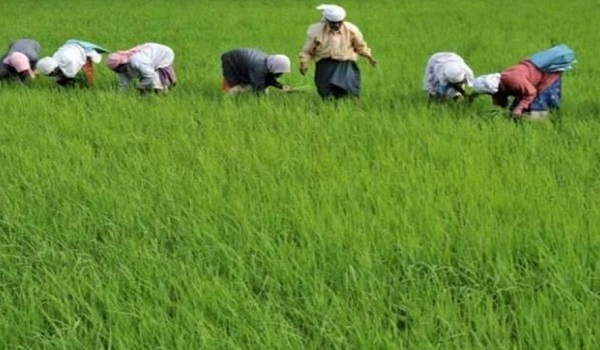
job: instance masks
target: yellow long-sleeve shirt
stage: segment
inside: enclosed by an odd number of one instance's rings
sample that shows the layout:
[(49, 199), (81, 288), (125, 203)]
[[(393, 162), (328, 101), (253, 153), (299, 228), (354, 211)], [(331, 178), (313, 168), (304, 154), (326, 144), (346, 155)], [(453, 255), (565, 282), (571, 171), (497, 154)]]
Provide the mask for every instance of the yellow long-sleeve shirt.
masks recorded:
[(358, 56), (371, 57), (371, 50), (366, 43), (360, 30), (353, 24), (349, 22), (343, 22), (339, 30), (334, 32), (329, 27), (326, 22), (320, 22), (310, 26), (307, 31), (308, 38), (304, 45), (300, 54), (300, 63), (307, 63), (312, 59), (318, 61), (324, 58), (329, 58), (342, 61), (356, 61)]

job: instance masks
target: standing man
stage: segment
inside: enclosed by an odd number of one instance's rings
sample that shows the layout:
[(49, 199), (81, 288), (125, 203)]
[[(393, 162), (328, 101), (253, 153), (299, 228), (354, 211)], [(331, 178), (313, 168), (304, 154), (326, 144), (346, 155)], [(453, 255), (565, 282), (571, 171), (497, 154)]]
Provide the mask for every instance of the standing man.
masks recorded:
[(342, 7), (335, 5), (321, 5), (316, 8), (322, 12), (322, 20), (318, 23), (312, 25), (307, 29), (308, 38), (304, 45), (300, 54), (300, 74), (305, 75), (308, 70), (308, 62), (313, 59), (316, 63), (315, 82), (319, 95), (323, 98), (339, 98), (348, 97), (359, 98), (361, 86), (361, 78), (360, 71), (356, 62), (359, 56), (365, 57), (374, 68), (378, 62), (372, 55), (371, 51), (357, 26), (345, 20), (346, 12)]
[(34, 70), (38, 61), (41, 48), (39, 43), (37, 41), (30, 39), (21, 39), (13, 42), (9, 45), (8, 52), (1, 57), (0, 58), (0, 80), (10, 80), (17, 79), (23, 82), (29, 81), (35, 77)]

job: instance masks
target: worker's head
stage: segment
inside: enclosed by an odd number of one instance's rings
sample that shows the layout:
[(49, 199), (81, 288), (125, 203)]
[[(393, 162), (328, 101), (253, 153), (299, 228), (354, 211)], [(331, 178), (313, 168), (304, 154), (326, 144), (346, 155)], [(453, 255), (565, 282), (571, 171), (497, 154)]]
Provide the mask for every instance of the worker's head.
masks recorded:
[(24, 54), (20, 52), (14, 52), (7, 57), (8, 64), (14, 68), (14, 69), (17, 73), (21, 73), (26, 71), (30, 71), (31, 69), (30, 63), (28, 57)]
[(279, 54), (274, 55), (269, 55), (267, 58), (267, 67), (268, 71), (278, 77), (285, 73), (289, 73), (291, 70), (291, 65), (289, 57)]
[(327, 23), (330, 29), (334, 31), (338, 31), (341, 27), (343, 23), (343, 21), (327, 21)]
[(451, 62), (446, 64), (443, 71), (443, 75), (448, 82), (452, 84), (460, 84), (465, 83), (466, 79), (466, 73), (463, 67), (459, 63)]
[(108, 68), (116, 72), (117, 72), (121, 71), (128, 61), (129, 58), (130, 57), (122, 52), (115, 52), (108, 55), (106, 65), (107, 63)]
[(54, 75), (58, 72), (59, 68), (58, 64), (54, 58), (50, 57), (46, 57), (41, 59), (37, 62), (36, 69), (40, 74), (49, 76)]
[(316, 8), (322, 12), (323, 20), (325, 20), (328, 26), (333, 30), (339, 30), (344, 21), (346, 17), (346, 13), (345, 9), (337, 5), (321, 5)]

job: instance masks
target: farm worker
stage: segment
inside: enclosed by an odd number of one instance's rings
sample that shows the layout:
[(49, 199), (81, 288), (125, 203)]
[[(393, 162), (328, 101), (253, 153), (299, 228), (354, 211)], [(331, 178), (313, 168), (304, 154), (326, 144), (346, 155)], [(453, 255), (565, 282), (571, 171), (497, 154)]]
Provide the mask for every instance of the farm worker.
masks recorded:
[(12, 80), (17, 79), (23, 82), (29, 81), (35, 77), (34, 70), (38, 61), (41, 48), (40, 44), (36, 41), (31, 39), (19, 39), (11, 43), (8, 48), (8, 52), (0, 57), (0, 80)]
[(76, 83), (79, 71), (83, 71), (83, 76), (85, 83), (89, 86), (93, 85), (95, 79), (93, 65), (101, 62), (102, 58), (101, 54), (108, 52), (108, 50), (95, 44), (86, 41), (71, 39), (63, 45), (50, 57), (42, 58), (37, 64), (37, 71), (41, 74), (53, 77), (58, 84), (62, 86), (69, 86)]
[(289, 73), (291, 69), (290, 60), (287, 56), (279, 54), (269, 55), (257, 49), (249, 48), (243, 48), (229, 51), (222, 54), (221, 59), (223, 79), (222, 86), (223, 90), (229, 94), (233, 94), (245, 91), (252, 91), (256, 93), (265, 93), (267, 88), (271, 86), (287, 92), (293, 90), (290, 86), (281, 84), (277, 79), (285, 73)]
[(133, 80), (139, 80), (137, 88), (143, 93), (147, 92), (166, 93), (170, 87), (176, 86), (176, 74), (173, 66), (175, 57), (174, 51), (170, 47), (156, 43), (145, 43), (128, 50), (115, 52), (110, 54), (107, 59), (107, 66), (112, 70), (117, 73), (118, 81), (118, 85), (121, 90), (126, 90)]
[(544, 117), (551, 110), (559, 108), (562, 94), (562, 75), (564, 71), (570, 70), (576, 61), (574, 52), (567, 45), (561, 44), (544, 51), (537, 53), (515, 65), (504, 70), (500, 73), (490, 74), (478, 77), (475, 81), (474, 86), (476, 93), (491, 95), (493, 103), (504, 108), (509, 107), (509, 98), (514, 98), (509, 108), (513, 117), (521, 119), (524, 115)]
[(429, 59), (426, 66), (423, 84), (423, 88), (428, 94), (430, 98), (446, 99), (447, 98), (456, 98), (462, 96), (466, 96), (465, 86), (472, 86), (474, 79), (474, 75), (471, 69), (460, 56), (455, 53), (449, 52), (440, 52), (432, 55)]
[(322, 20), (310, 26), (307, 31), (308, 37), (300, 53), (300, 72), (303, 76), (307, 73), (309, 61), (313, 59), (316, 63), (316, 68), (314, 80), (319, 94), (322, 98), (336, 98), (349, 97), (358, 98), (361, 90), (361, 76), (359, 68), (356, 62), (359, 56), (365, 57), (373, 68), (377, 65), (377, 61), (373, 56), (358, 27), (349, 22), (345, 21), (346, 12), (342, 7), (335, 5), (321, 5), (316, 8), (322, 13)]

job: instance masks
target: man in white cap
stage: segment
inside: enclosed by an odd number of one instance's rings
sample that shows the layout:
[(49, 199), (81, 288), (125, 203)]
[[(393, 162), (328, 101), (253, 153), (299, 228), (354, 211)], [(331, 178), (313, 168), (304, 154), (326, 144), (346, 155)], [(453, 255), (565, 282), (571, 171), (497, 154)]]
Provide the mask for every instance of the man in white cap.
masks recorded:
[(17, 80), (23, 82), (29, 81), (35, 77), (34, 70), (38, 60), (41, 47), (37, 41), (30, 39), (22, 39), (12, 42), (10, 45), (7, 53), (0, 57), (0, 80)]
[(323, 98), (337, 98), (348, 97), (359, 98), (361, 85), (361, 78), (360, 71), (356, 62), (359, 56), (365, 57), (374, 68), (378, 62), (373, 56), (358, 27), (349, 22), (345, 21), (346, 12), (342, 7), (335, 5), (321, 5), (316, 8), (323, 14), (321, 22), (309, 26), (307, 33), (308, 37), (300, 53), (300, 72), (303, 76), (307, 73), (310, 60), (316, 61), (315, 82), (319, 95)]
[(266, 92), (266, 89), (271, 86), (286, 92), (293, 91), (292, 87), (280, 83), (276, 80), (285, 73), (289, 73), (291, 69), (290, 59), (287, 56), (279, 54), (275, 55), (269, 55), (257, 49), (249, 48), (241, 48), (226, 52), (221, 55), (222, 70), (223, 77), (222, 90), (229, 94), (233, 94), (241, 92), (250, 91), (261, 94)]
[(428, 94), (430, 98), (439, 99), (455, 99), (461, 96), (466, 96), (465, 86), (472, 86), (474, 81), (474, 75), (471, 69), (460, 56), (455, 53), (449, 52), (440, 52), (431, 56), (428, 61), (426, 66), (423, 84), (423, 88)]
[(100, 46), (85, 41), (70, 39), (62, 46), (50, 57), (42, 58), (37, 64), (37, 71), (41, 74), (53, 77), (58, 84), (62, 86), (66, 86), (73, 85), (79, 72), (83, 70), (83, 74), (86, 85), (91, 86), (94, 82), (94, 77), (93, 64), (101, 62), (101, 53), (106, 53), (108, 50)]

